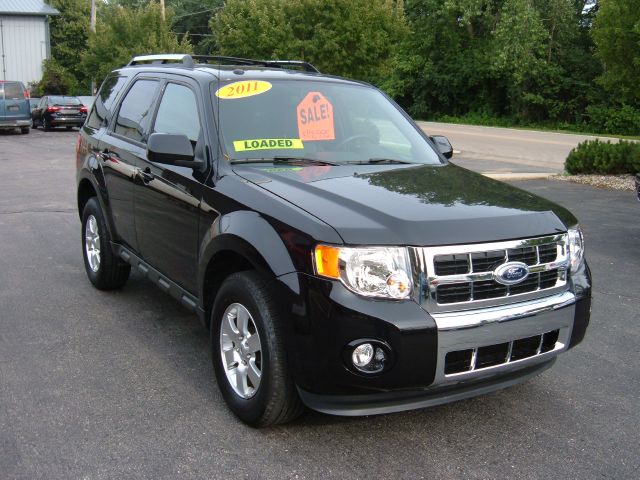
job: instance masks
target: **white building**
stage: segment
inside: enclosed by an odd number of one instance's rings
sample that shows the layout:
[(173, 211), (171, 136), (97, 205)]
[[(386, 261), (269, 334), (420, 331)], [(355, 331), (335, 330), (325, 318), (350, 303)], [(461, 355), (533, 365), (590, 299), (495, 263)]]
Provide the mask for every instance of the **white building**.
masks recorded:
[(60, 14), (57, 10), (51, 7), (41, 0), (0, 0), (0, 80), (14, 80), (21, 81), (26, 85), (30, 82), (42, 80), (42, 61), (50, 57), (49, 16)]

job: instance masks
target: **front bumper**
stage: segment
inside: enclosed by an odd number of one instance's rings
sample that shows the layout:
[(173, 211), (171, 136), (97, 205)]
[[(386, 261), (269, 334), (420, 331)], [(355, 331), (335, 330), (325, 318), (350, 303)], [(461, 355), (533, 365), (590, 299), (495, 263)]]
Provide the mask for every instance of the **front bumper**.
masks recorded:
[[(431, 315), (413, 301), (397, 302), (365, 299), (353, 294), (340, 284), (301, 274), (288, 274), (297, 277), (295, 282), (281, 278), (285, 284), (297, 284), (299, 288), (292, 300), (292, 318), (288, 349), (290, 366), (303, 401), (310, 408), (327, 413), (341, 415), (381, 414), (431, 406), (458, 400), (504, 388), (529, 379), (551, 366), (557, 356), (581, 341), (589, 321), (591, 298), (590, 275), (586, 264), (571, 289), (548, 297), (504, 306)], [(482, 347), (509, 345), (509, 353), (515, 341), (534, 338), (543, 339), (550, 331), (555, 334), (552, 346), (532, 352), (524, 358), (506, 358), (500, 363), (454, 373), (445, 370), (447, 353), (467, 350), (476, 352), (483, 351)], [(393, 350), (392, 360), (386, 370), (379, 374), (367, 375), (356, 371), (347, 364), (344, 352), (347, 345), (357, 339), (372, 339), (382, 341)]]

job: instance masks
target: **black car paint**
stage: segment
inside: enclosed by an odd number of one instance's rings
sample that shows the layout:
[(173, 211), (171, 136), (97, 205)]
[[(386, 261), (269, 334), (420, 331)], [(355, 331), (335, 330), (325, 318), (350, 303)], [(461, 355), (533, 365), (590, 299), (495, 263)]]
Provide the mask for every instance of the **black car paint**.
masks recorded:
[[(182, 81), (192, 86), (201, 104), (201, 121), (209, 141), (201, 156), (207, 168), (197, 169), (156, 164), (147, 160), (145, 146), (113, 134), (111, 119), (118, 109), (112, 109), (98, 129), (85, 124), (81, 130), (78, 149), (79, 212), (90, 189), (97, 193), (118, 252), (123, 259), (135, 258), (142, 272), (195, 311), (207, 328), (211, 304), (222, 276), (240, 260), (239, 268), (251, 267), (271, 277), (290, 318), (285, 327), (289, 366), (302, 393), (344, 396), (385, 392), (398, 389), (420, 392), (433, 381), (436, 364), (437, 331), (434, 319), (414, 301), (372, 300), (355, 295), (341, 284), (314, 276), (312, 253), (315, 244), (435, 245), (505, 240), (563, 232), (577, 220), (564, 208), (516, 188), (486, 178), (453, 165), (441, 156), (441, 166), (393, 165), (310, 166), (292, 169), (285, 166), (230, 165), (217, 143), (216, 105), (208, 94), (217, 80), (211, 69), (193, 69), (183, 76), (179, 67), (145, 67), (144, 72), (166, 81)], [(397, 354), (393, 366), (380, 375), (366, 377), (346, 368), (341, 359), (344, 347), (355, 338), (379, 338), (389, 343)], [(580, 285), (582, 323), (574, 332), (571, 347), (581, 340), (589, 318), (583, 313), (590, 308), (591, 283), (587, 265), (572, 281)], [(301, 73), (245, 69), (244, 76), (268, 77), (306, 75)], [(141, 72), (135, 68), (125, 68), (117, 73), (129, 77), (127, 84), (116, 96), (118, 105), (129, 87)], [(222, 70), (224, 80), (236, 74)]]

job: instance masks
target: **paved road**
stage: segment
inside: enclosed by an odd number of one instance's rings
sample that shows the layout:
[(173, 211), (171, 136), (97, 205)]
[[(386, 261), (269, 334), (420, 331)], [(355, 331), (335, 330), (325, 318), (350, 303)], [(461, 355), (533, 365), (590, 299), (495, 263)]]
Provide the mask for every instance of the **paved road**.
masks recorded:
[(293, 424), (259, 431), (241, 425), (225, 407), (216, 386), (208, 351), (208, 339), (195, 317), (135, 273), (122, 291), (107, 293), (92, 289), (83, 272), (79, 221), (74, 208), (74, 133), (37, 131), (27, 136), (0, 134), (0, 440), (0, 479), (31, 479), (362, 478), (581, 478), (636, 478), (639, 467), (640, 395), (640, 296), (637, 285), (640, 268), (640, 206), (629, 192), (598, 190), (586, 186), (538, 180), (518, 184), (570, 207), (583, 221), (595, 284), (593, 319), (584, 344), (562, 356), (552, 369), (523, 385), (486, 396), (426, 410), (363, 418), (340, 418), (309, 412)]
[[(564, 162), (570, 150), (582, 141), (598, 138), (593, 136), (501, 128), (461, 125), (431, 122), (417, 122), (427, 133), (447, 136), (456, 150), (462, 153), (454, 155), (453, 161), (462, 166), (479, 172), (496, 174), (509, 173), (561, 173), (564, 169)], [(600, 138), (605, 141), (616, 141), (615, 139)]]

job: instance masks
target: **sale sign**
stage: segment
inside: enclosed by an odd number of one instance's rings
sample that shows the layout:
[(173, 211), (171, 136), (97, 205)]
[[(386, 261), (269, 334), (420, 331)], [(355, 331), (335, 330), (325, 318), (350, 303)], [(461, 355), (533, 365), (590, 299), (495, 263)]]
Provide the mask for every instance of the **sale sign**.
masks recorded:
[(297, 118), (299, 138), (304, 141), (310, 141), (335, 140), (333, 109), (332, 104), (319, 92), (309, 92), (297, 106)]

